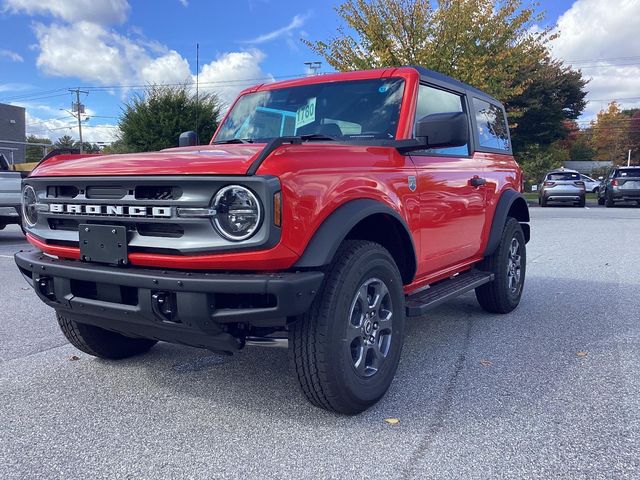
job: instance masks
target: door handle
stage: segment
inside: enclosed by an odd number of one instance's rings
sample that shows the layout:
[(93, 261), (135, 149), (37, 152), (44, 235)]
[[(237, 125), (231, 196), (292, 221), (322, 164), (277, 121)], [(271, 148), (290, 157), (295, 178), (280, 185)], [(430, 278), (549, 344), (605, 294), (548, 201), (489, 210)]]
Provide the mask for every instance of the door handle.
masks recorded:
[(475, 188), (482, 186), (486, 184), (486, 179), (482, 178), (476, 176), (470, 179), (470, 185)]

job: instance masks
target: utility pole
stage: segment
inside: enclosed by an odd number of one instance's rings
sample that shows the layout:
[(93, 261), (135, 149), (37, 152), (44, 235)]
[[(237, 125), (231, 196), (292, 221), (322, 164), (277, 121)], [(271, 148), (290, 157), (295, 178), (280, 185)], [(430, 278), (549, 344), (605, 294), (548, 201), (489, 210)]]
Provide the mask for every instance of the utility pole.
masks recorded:
[(82, 123), (81, 115), (85, 113), (85, 106), (80, 103), (80, 93), (88, 94), (90, 92), (80, 90), (79, 88), (74, 89), (76, 90), (70, 89), (69, 91), (76, 94), (76, 103), (72, 102), (72, 112), (70, 112), (73, 116), (77, 118), (78, 122), (79, 135), (80, 147), (80, 154), (82, 154), (83, 150)]
[(196, 45), (196, 102), (195, 123), (196, 145), (199, 145), (199, 135), (198, 131), (199, 125), (199, 42)]
[(304, 63), (308, 68), (311, 76), (319, 75), (318, 74), (318, 73), (321, 68), (322, 62), (316, 61), (314, 62), (304, 62)]

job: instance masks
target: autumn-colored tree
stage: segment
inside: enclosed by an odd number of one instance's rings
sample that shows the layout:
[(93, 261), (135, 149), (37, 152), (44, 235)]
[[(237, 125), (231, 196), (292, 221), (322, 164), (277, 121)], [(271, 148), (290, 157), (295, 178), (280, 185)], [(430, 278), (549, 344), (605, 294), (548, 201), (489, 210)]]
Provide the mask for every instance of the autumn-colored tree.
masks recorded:
[(628, 133), (629, 139), (629, 147), (632, 152), (632, 160), (634, 165), (640, 165), (640, 110), (634, 112), (630, 120), (629, 125)]
[(324, 57), (331, 66), (342, 71), (404, 65), (420, 65), (454, 77), (486, 91), (500, 99), (508, 99), (523, 92), (526, 85), (517, 80), (523, 64), (532, 65), (541, 58), (546, 50), (544, 44), (550, 37), (548, 30), (536, 31), (533, 27), (541, 18), (532, 7), (523, 7), (521, 0), (504, 0), (498, 3), (494, 0), (442, 0), (435, 2), (428, 0), (348, 0), (335, 9), (346, 25), (338, 28), (337, 35), (325, 42), (303, 40), (312, 50)]
[(550, 57), (547, 44), (553, 37), (552, 31), (536, 28), (542, 17), (534, 5), (521, 0), (348, 0), (335, 8), (343, 23), (334, 36), (325, 41), (302, 41), (339, 71), (403, 65), (420, 65), (451, 76), (485, 91), (506, 104), (515, 149), (524, 151), (527, 145), (539, 143), (550, 144), (567, 136), (561, 122), (567, 119), (576, 119), (584, 109), (585, 84), (580, 73), (569, 69)]
[(629, 130), (630, 120), (628, 116), (622, 113), (620, 106), (616, 101), (612, 101), (607, 107), (598, 113), (595, 120), (591, 123), (591, 127), (593, 134), (591, 138), (591, 146), (595, 152), (594, 159), (600, 161), (612, 161), (618, 165), (626, 164), (627, 154), (629, 146)]

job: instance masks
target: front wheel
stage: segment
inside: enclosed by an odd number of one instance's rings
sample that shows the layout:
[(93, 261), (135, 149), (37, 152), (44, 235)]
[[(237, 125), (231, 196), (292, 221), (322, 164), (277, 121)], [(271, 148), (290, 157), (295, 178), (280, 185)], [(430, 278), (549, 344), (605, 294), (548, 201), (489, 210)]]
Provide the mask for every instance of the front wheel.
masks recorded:
[(494, 281), (483, 285), (475, 289), (476, 297), (482, 308), (490, 313), (509, 313), (517, 307), (520, 301), (524, 284), (526, 269), (526, 249), (524, 233), (519, 223), (515, 218), (509, 217), (504, 227), (500, 242), (494, 253), (483, 260), (477, 267), (481, 270), (493, 273), (495, 277)]
[(96, 357), (110, 359), (121, 359), (144, 353), (158, 342), (154, 340), (137, 338), (132, 338), (91, 325), (77, 322), (68, 318), (62, 313), (56, 312), (58, 323), (63, 333), (69, 342), (75, 347), (83, 352)]
[(378, 244), (369, 241), (347, 240), (339, 249), (332, 264), (327, 269), (324, 283), (309, 311), (291, 325), (289, 332), (290, 358), (302, 391), (312, 404), (331, 411), (352, 415), (364, 411), (383, 397), (391, 384), (398, 366), (403, 342), (405, 313), (403, 286), (399, 270), (389, 252)]

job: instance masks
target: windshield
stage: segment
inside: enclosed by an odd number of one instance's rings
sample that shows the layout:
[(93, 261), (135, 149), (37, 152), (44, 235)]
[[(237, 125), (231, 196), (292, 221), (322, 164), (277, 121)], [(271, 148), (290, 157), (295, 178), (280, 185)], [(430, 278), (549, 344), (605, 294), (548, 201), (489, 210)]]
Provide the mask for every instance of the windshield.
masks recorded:
[(238, 139), (257, 141), (266, 141), (275, 137), (284, 136), (319, 134), (342, 140), (365, 138), (370, 139), (395, 139), (404, 87), (404, 79), (373, 79), (371, 80), (332, 82), (278, 89), (247, 94), (239, 99), (224, 122), (214, 140), (217, 142)]

